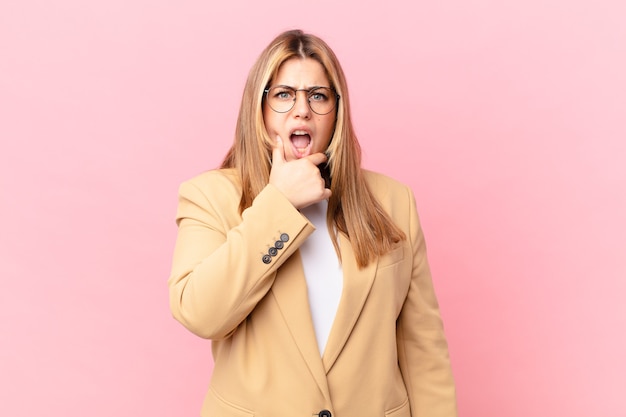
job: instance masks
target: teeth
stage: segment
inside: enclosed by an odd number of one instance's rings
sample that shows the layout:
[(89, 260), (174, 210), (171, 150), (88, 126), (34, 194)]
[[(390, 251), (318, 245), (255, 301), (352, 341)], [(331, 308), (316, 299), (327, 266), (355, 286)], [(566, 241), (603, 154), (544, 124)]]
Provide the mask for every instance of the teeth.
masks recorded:
[(295, 135), (307, 135), (309, 134), (305, 131), (299, 130), (297, 130), (292, 133)]

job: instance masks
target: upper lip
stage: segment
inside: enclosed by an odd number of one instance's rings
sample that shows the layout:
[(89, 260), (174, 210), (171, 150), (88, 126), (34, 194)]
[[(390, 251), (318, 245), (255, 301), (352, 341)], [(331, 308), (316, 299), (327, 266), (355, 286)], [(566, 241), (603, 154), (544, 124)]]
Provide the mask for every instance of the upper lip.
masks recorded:
[(308, 127), (302, 126), (294, 128), (290, 132), (290, 136), (296, 133), (297, 132), (305, 132), (303, 133), (310, 135), (308, 136), (312, 136), (312, 132), (311, 131)]

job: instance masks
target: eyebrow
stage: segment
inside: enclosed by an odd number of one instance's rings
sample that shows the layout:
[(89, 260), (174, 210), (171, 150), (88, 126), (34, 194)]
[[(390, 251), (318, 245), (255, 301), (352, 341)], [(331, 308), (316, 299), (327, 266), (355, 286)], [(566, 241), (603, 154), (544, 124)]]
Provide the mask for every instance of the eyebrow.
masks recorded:
[(283, 84), (279, 84), (277, 85), (276, 85), (268, 87), (268, 89), (279, 87), (283, 87), (298, 91), (304, 91), (304, 90), (308, 91), (313, 90), (319, 88), (323, 88), (332, 89), (332, 87), (328, 86), (321, 86), (317, 85), (304, 89), (298, 89), (294, 87), (287, 85)]

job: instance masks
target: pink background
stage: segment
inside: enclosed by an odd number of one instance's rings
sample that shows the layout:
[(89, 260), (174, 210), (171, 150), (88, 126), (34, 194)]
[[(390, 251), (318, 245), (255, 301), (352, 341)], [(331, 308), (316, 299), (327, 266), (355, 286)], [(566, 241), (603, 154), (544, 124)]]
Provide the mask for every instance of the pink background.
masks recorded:
[(450, 345), (463, 417), (581, 416), (623, 417), (626, 359), (626, 3), (621, 0), (464, 0), (416, 3), (412, 1), (227, 2), (144, 0), (2, 0), (0, 7), (0, 273), (0, 416), (197, 416), (211, 370), (209, 342), (193, 337), (170, 317), (166, 284), (174, 241), (177, 188), (181, 181), (219, 164), (231, 140), (246, 73), (261, 50), (280, 31), (298, 26), (325, 38), (339, 55), (349, 80), (357, 130), (365, 152), (365, 167), (387, 173), (411, 185), (417, 195)]

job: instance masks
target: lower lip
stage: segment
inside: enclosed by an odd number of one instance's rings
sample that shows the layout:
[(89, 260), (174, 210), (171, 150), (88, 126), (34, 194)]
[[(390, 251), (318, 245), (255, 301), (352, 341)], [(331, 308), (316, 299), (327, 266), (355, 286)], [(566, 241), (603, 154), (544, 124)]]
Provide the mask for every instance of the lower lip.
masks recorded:
[(296, 149), (294, 149), (294, 153), (297, 158), (301, 158), (307, 156), (307, 150), (300, 151)]

